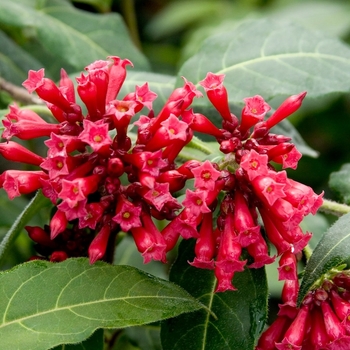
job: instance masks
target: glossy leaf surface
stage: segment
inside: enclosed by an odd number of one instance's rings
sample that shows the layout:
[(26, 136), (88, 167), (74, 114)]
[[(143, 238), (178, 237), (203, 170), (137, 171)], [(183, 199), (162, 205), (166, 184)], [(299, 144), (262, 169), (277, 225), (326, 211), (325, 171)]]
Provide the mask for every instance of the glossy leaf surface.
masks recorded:
[(207, 72), (226, 75), (225, 84), (229, 94), (229, 101), (233, 103), (242, 103), (243, 98), (257, 94), (261, 95), (267, 100), (280, 95), (293, 95), (306, 90), (309, 97), (317, 97), (332, 92), (346, 92), (350, 90), (350, 48), (337, 39), (330, 37), (323, 33), (310, 30), (296, 24), (269, 20), (249, 20), (241, 22), (234, 30), (212, 36), (205, 41), (198, 53), (185, 62), (178, 74), (196, 83), (205, 78)]
[(193, 261), (194, 241), (183, 241), (180, 246), (178, 258), (170, 271), (170, 279), (184, 288), (205, 305), (214, 313), (215, 317), (207, 310), (202, 309), (193, 313), (170, 319), (162, 323), (161, 336), (163, 348), (169, 350), (189, 349), (194, 350), (231, 350), (242, 349), (246, 350), (253, 349), (258, 336), (263, 329), (267, 311), (267, 286), (265, 270), (247, 269), (243, 272), (234, 274), (233, 284), (239, 290), (220, 293), (214, 293), (216, 281), (213, 271), (195, 268), (188, 264), (188, 261)]
[[(92, 14), (75, 8), (67, 2), (60, 0), (43, 2), (35, 7), (30, 5), (25, 0), (0, 2), (0, 23), (7, 26), (16, 28), (22, 31), (30, 31), (31, 40), (36, 41), (47, 52), (55, 57), (55, 63), (59, 60), (62, 67), (69, 65), (78, 71), (95, 60), (104, 59), (110, 55), (115, 55), (132, 60), (135, 66), (139, 69), (148, 70), (148, 64), (145, 58), (136, 48), (131, 41), (126, 28), (119, 14)], [(123, 40), (117, 40), (119, 36)]]
[(156, 278), (130, 266), (114, 266), (100, 262), (90, 266), (88, 259), (68, 259), (61, 263), (53, 263), (41, 261), (34, 261), (19, 266), (0, 275), (0, 283), (2, 287), (0, 293), (0, 336), (2, 349), (13, 349), (15, 345), (17, 350), (45, 350), (56, 345), (66, 343), (76, 343), (88, 338), (97, 328), (121, 328), (144, 324), (176, 316), (184, 312), (190, 312), (201, 308), (201, 304), (179, 287), (166, 281)]
[(313, 253), (306, 266), (304, 277), (301, 284), (298, 299), (300, 303), (306, 294), (312, 286), (320, 277), (331, 269), (340, 265), (350, 257), (350, 213), (343, 216), (336, 221), (323, 236), (313, 252)]

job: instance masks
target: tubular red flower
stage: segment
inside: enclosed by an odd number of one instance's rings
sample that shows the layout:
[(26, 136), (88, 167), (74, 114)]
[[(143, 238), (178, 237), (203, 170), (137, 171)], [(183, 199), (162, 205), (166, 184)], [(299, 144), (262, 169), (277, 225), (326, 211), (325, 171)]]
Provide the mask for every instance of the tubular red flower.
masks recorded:
[(61, 126), (58, 124), (41, 123), (23, 119), (13, 123), (9, 120), (4, 119), (3, 124), (5, 128), (2, 137), (8, 140), (14, 136), (18, 137), (20, 139), (25, 140), (29, 140), (35, 138), (46, 136), (50, 136), (51, 133), (60, 133)]
[(184, 186), (186, 182), (186, 177), (177, 170), (168, 170), (163, 172), (158, 176), (156, 180), (161, 183), (168, 183), (169, 185), (169, 192), (173, 193), (174, 192), (181, 190)]
[(225, 224), (224, 229), (221, 233), (220, 244), (218, 249), (217, 258), (215, 264), (215, 274), (218, 280), (218, 284), (215, 292), (223, 292), (227, 290), (236, 290), (232, 284), (232, 279), (235, 272), (243, 271), (246, 260), (241, 262), (240, 258), (242, 249), (241, 245), (237, 242), (233, 228), (233, 214), (229, 213), (225, 219)]
[(50, 237), (52, 241), (58, 235), (63, 232), (66, 228), (68, 223), (65, 213), (59, 210), (57, 210), (55, 214), (53, 216), (50, 221)]
[(305, 97), (307, 93), (306, 91), (297, 95), (293, 95), (287, 98), (277, 109), (267, 120), (264, 125), (269, 129), (276, 125), (284, 119), (286, 118), (298, 110), (301, 106), (302, 102)]
[(270, 257), (268, 254), (268, 248), (267, 244), (263, 238), (260, 233), (260, 228), (259, 230), (259, 234), (255, 236), (254, 234), (254, 242), (249, 244), (246, 248), (249, 254), (254, 260), (254, 262), (247, 267), (251, 268), (260, 268), (275, 261), (275, 257)]
[(135, 111), (138, 112), (142, 109), (143, 105), (144, 106), (150, 110), (152, 110), (152, 102), (157, 98), (157, 94), (148, 89), (150, 88), (149, 87), (147, 81), (145, 84), (140, 87), (136, 85), (135, 92), (132, 92), (125, 96), (123, 100), (126, 101), (135, 101), (139, 102), (138, 106)]
[(266, 331), (264, 331), (259, 339), (256, 349), (257, 350), (276, 350), (275, 343), (281, 341), (284, 334), (286, 330), (289, 326), (291, 322), (288, 317), (284, 316), (280, 316), (276, 318), (276, 319), (269, 327)]
[(223, 82), (225, 75), (216, 74), (209, 72), (204, 80), (200, 81), (199, 83), (205, 90), (209, 99), (213, 105), (218, 111), (222, 117), (224, 119), (230, 122), (232, 119), (228, 103), (228, 96), (226, 88), (223, 86)]
[(108, 88), (106, 96), (106, 103), (110, 102), (116, 98), (125, 80), (126, 76), (126, 66), (129, 65), (133, 66), (132, 62), (127, 59), (121, 59), (116, 56), (109, 56), (107, 57), (113, 61), (113, 63), (110, 67), (109, 72), (109, 79)]
[(155, 119), (152, 120), (149, 130), (153, 134), (160, 126), (163, 121), (164, 121), (172, 114), (176, 117), (180, 116), (183, 111), (192, 103), (194, 97), (199, 97), (203, 95), (195, 88), (194, 84), (190, 82), (183, 78), (185, 83), (183, 87), (178, 88), (174, 90), (161, 110)]
[(69, 112), (71, 108), (71, 103), (66, 99), (52, 80), (44, 77), (44, 70), (43, 68), (37, 71), (30, 70), (28, 74), (28, 79), (24, 81), (22, 85), (31, 93), (35, 91), (41, 99), (57, 106), (66, 112)]
[(11, 200), (14, 198), (23, 194), (28, 194), (33, 192), (37, 190), (42, 187), (40, 179), (46, 179), (48, 175), (41, 171), (31, 171), (11, 170), (7, 170), (0, 175), (0, 185), (7, 192), (8, 196)]
[(96, 87), (96, 94), (97, 110), (99, 115), (103, 115), (105, 112), (106, 101), (106, 97), (109, 81), (109, 76), (108, 67), (109, 63), (108, 61), (98, 60), (84, 68), (89, 72), (89, 79)]
[(55, 247), (56, 243), (52, 241), (49, 235), (45, 230), (40, 227), (36, 226), (25, 226), (26, 231), (27, 231), (30, 238), (35, 242), (48, 247)]
[(306, 331), (307, 321), (308, 316), (309, 318), (309, 305), (302, 305), (302, 306), (292, 323), (287, 330), (282, 341), (280, 343), (276, 343), (276, 348), (279, 350), (288, 350), (290, 349), (301, 350), (301, 346), (303, 342)]
[(339, 320), (331, 307), (328, 301), (325, 301), (321, 303), (321, 307), (324, 321), (327, 334), (330, 340), (332, 341), (337, 339), (340, 338), (346, 334), (346, 331), (344, 327)]
[(100, 110), (99, 110), (97, 98), (97, 88), (95, 84), (91, 81), (90, 81), (89, 77), (81, 73), (80, 77), (77, 77), (76, 80), (78, 84), (77, 91), (81, 99), (84, 103), (87, 108), (90, 117), (93, 121), (99, 119), (102, 115)]
[(244, 101), (246, 104), (242, 111), (241, 122), (239, 129), (243, 135), (253, 126), (259, 122), (263, 120), (266, 114), (271, 108), (264, 100), (260, 95), (257, 95), (253, 97), (244, 98)]
[(280, 258), (279, 263), (278, 272), (279, 270), (279, 280), (297, 280), (297, 263), (295, 255), (289, 251), (285, 251)]
[(111, 230), (109, 225), (104, 225), (95, 237), (91, 243), (88, 250), (89, 257), (90, 261), (90, 265), (94, 263), (98, 260), (102, 259), (106, 252), (107, 245)]
[(74, 84), (70, 78), (69, 77), (66, 71), (62, 68), (61, 67), (60, 74), (60, 79), (59, 86), (61, 91), (69, 102), (74, 103), (75, 103), (75, 95)]
[(44, 159), (40, 156), (28, 150), (28, 149), (21, 145), (15, 142), (9, 141), (5, 143), (0, 143), (0, 154), (6, 159), (12, 161), (35, 165), (39, 166), (42, 163)]
[(199, 233), (199, 237), (196, 241), (195, 250), (195, 257), (193, 262), (190, 262), (191, 265), (196, 267), (208, 269), (214, 269), (214, 260), (213, 260), (216, 250), (216, 244), (215, 237), (213, 234), (212, 222), (213, 216), (211, 211), (210, 213), (204, 214)]
[(182, 120), (187, 123), (192, 130), (214, 136), (219, 138), (223, 135), (222, 131), (215, 126), (207, 117), (202, 114), (198, 113), (193, 113), (192, 109), (188, 110), (185, 110), (182, 114)]

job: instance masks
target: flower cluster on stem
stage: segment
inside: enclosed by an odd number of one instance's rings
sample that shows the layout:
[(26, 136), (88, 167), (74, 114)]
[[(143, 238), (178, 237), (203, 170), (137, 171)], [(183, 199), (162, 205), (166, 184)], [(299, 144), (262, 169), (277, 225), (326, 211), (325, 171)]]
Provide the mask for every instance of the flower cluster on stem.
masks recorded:
[[(289, 179), (285, 170), (277, 171), (273, 164), (279, 164), (284, 168), (296, 168), (301, 155), (287, 136), (272, 134), (271, 128), (294, 112), (300, 107), (306, 92), (287, 98), (273, 114), (265, 120), (270, 107), (261, 96), (247, 98), (240, 118), (231, 113), (226, 89), (223, 84), (224, 76), (210, 73), (200, 83), (213, 107), (222, 118), (222, 128), (217, 127), (205, 115), (195, 112), (191, 107), (193, 99), (202, 95), (195, 85), (184, 78), (184, 85), (174, 90), (158, 114), (153, 111), (152, 103), (157, 96), (147, 85), (136, 86), (135, 91), (120, 98), (120, 91), (126, 77), (126, 66), (133, 64), (128, 60), (110, 56), (108, 60), (99, 60), (85, 67), (86, 73), (77, 78), (77, 89), (63, 69), (58, 86), (44, 75), (44, 69), (29, 72), (28, 79), (22, 84), (31, 92), (35, 92), (46, 104), (55, 120), (54, 124), (47, 122), (34, 112), (12, 105), (3, 122), (4, 130), (2, 136), (6, 141), (0, 144), (0, 152), (6, 159), (31, 164), (39, 169), (29, 171), (7, 170), (0, 175), (0, 185), (11, 198), (41, 189), (56, 207), (50, 222), (45, 228), (27, 227), (28, 234), (39, 245), (38, 254), (57, 262), (71, 256), (88, 255), (92, 263), (105, 257), (109, 247), (114, 247), (116, 234), (120, 231), (130, 232), (145, 263), (155, 259), (166, 263), (166, 253), (174, 248), (179, 238), (196, 240), (194, 260), (189, 264), (199, 268), (213, 269), (218, 282), (216, 292), (235, 290), (232, 280), (235, 273), (247, 268), (259, 268), (274, 261), (275, 257), (269, 255), (268, 242), (274, 245), (281, 260), (281, 276), (290, 275), (288, 257), (299, 253), (307, 244), (312, 234), (302, 232), (299, 224), (308, 213), (315, 214), (322, 202), (322, 195), (316, 195), (310, 187)], [(178, 155), (193, 138), (194, 133), (210, 134), (218, 143), (222, 158), (218, 162), (190, 160), (182, 164), (178, 162)], [(25, 141), (46, 136), (47, 155), (43, 158), (11, 140), (14, 136)], [(132, 123), (137, 127), (136, 140), (132, 141), (129, 130)], [(169, 222), (160, 230), (154, 219)], [(186, 196), (180, 204), (176, 194), (182, 190)], [(76, 92), (85, 106), (86, 114), (76, 100)], [(251, 256), (247, 261), (242, 259), (243, 249)], [(147, 115), (141, 114), (134, 123), (135, 116), (148, 110)]]
[(297, 350), (337, 350), (350, 348), (350, 270), (340, 272), (332, 273), (325, 277), (319, 285), (313, 288), (308, 292), (300, 306), (296, 308), (296, 300), (299, 286), (297, 280), (286, 280), (284, 286), (282, 293), (282, 298), (283, 304), (279, 305), (280, 309), (277, 318), (261, 336), (256, 349), (259, 350), (288, 350), (292, 349)]

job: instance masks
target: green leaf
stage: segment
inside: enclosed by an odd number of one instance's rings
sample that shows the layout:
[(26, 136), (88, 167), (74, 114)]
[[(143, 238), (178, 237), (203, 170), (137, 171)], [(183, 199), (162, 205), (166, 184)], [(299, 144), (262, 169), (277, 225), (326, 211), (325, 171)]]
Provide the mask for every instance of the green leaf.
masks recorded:
[(42, 206), (47, 204), (50, 201), (41, 193), (43, 192), (39, 191), (37, 193), (24, 209), (20, 215), (17, 218), (11, 227), (2, 240), (0, 244), (0, 267), (2, 263), (3, 263), (7, 253), (23, 228), (34, 215), (36, 215), (39, 210)]
[(324, 235), (316, 247), (307, 264), (305, 269), (305, 273), (300, 287), (300, 291), (298, 297), (298, 302), (300, 303), (315, 282), (331, 269), (340, 265), (349, 258), (350, 254), (349, 248), (350, 244), (350, 213), (345, 215), (344, 215), (335, 222)]
[(348, 163), (343, 165), (339, 171), (331, 173), (329, 182), (329, 186), (331, 190), (335, 192), (342, 201), (347, 204), (350, 205), (350, 163)]
[(103, 350), (104, 342), (104, 330), (100, 329), (93, 333), (93, 335), (81, 343), (77, 344), (68, 344), (60, 345), (52, 349), (53, 350)]
[[(342, 36), (346, 37), (348, 35), (350, 27), (349, 19), (350, 13), (350, 7), (348, 2), (324, 1), (312, 1), (314, 2), (309, 1), (297, 2), (294, 1), (287, 5), (285, 3), (281, 6), (272, 8), (272, 11), (268, 14), (269, 18), (282, 21), (293, 21), (311, 29), (320, 30), (331, 34), (335, 36)], [(266, 13), (261, 13), (265, 16), (266, 16)]]
[(169, 75), (139, 71), (135, 71), (129, 68), (126, 79), (118, 96), (123, 96), (131, 92), (134, 92), (136, 85), (141, 86), (148, 82), (149, 88), (158, 95), (156, 100), (153, 103), (153, 108), (157, 114), (161, 109), (174, 89), (176, 77)]
[(277, 96), (296, 94), (304, 90), (308, 90), (308, 97), (318, 97), (333, 92), (348, 92), (350, 88), (350, 48), (337, 39), (330, 37), (323, 33), (313, 31), (292, 23), (273, 21), (264, 19), (243, 21), (232, 31), (212, 36), (205, 41), (198, 53), (185, 62), (179, 72), (179, 76), (184, 76), (195, 84), (206, 77), (207, 72), (226, 75), (225, 83), (229, 96), (229, 101), (233, 103), (240, 103), (244, 97), (260, 94), (267, 100)]
[(1, 31), (0, 32), (1, 51), (0, 60), (0, 77), (1, 77), (15, 84), (20, 85), (27, 78), (29, 69), (37, 70), (43, 67), (41, 63), (35, 59), (28, 53), (19, 46)]
[(100, 262), (90, 266), (88, 259), (69, 259), (61, 263), (53, 263), (42, 261), (32, 261), (0, 274), (0, 283), (2, 287), (0, 291), (0, 336), (2, 349), (31, 350), (44, 350), (60, 344), (81, 342), (93, 333), (97, 328), (120, 328), (144, 324), (176, 316), (184, 312), (190, 312), (200, 309), (202, 305), (182, 289), (174, 284), (154, 277), (130, 266), (115, 266)]
[[(170, 271), (170, 279), (187, 290), (192, 295), (208, 307), (208, 310), (202, 309), (196, 312), (170, 319), (162, 323), (161, 330), (161, 336), (163, 348), (169, 350), (189, 349), (194, 350), (219, 350), (254, 349), (254, 345), (264, 326), (267, 312), (267, 286), (265, 270), (246, 269), (243, 273), (236, 273), (233, 282), (238, 291), (229, 291), (222, 293), (214, 293), (216, 281), (213, 271), (195, 268), (187, 263), (194, 260), (194, 240), (184, 241), (180, 245), (178, 258)], [(215, 314), (217, 319), (210, 314), (209, 310)]]
[(104, 59), (111, 54), (130, 59), (138, 69), (143, 70), (149, 69), (146, 59), (136, 48), (132, 43), (121, 17), (117, 13), (103, 14), (93, 14), (75, 8), (65, 0), (44, 2), (44, 7), (34, 8), (26, 5), (26, 1), (0, 1), (0, 23), (4, 25), (19, 28), (23, 31), (30, 31), (31, 40), (36, 40), (46, 52), (50, 52), (54, 57), (67, 63), (76, 70), (80, 70), (85, 66), (95, 60)]

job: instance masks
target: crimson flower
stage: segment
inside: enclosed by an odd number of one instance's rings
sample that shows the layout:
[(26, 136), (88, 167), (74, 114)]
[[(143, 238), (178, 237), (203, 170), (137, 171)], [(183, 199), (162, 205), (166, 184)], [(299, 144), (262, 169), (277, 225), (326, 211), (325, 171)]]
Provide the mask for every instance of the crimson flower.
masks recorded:
[[(216, 125), (206, 116), (191, 109), (194, 98), (203, 96), (193, 83), (185, 79), (183, 85), (172, 92), (158, 114), (153, 111), (152, 104), (156, 97), (147, 84), (136, 86), (133, 92), (120, 97), (120, 92), (126, 78), (126, 66), (133, 64), (128, 60), (113, 56), (105, 60), (98, 60), (85, 67), (85, 72), (76, 78), (78, 84), (77, 89), (63, 69), (58, 85), (45, 76), (45, 70), (31, 71), (23, 85), (31, 92), (35, 92), (46, 104), (56, 122), (48, 123), (34, 112), (13, 105), (3, 120), (5, 142), (0, 144), (0, 152), (6, 159), (28, 164), (37, 169), (29, 170), (6, 170), (0, 177), (0, 185), (11, 198), (41, 189), (55, 207), (49, 224), (43, 228), (28, 228), (29, 236), (38, 243), (39, 257), (59, 261), (71, 256), (89, 256), (91, 264), (100, 259), (109, 259), (107, 252), (120, 231), (131, 234), (146, 263), (152, 260), (166, 261), (166, 253), (175, 246), (179, 238), (196, 240), (195, 255), (191, 266), (213, 270), (217, 280), (216, 292), (235, 290), (232, 280), (236, 272), (249, 268), (259, 268), (274, 261), (276, 257), (269, 255), (268, 243), (274, 245), (280, 258), (280, 279), (295, 280), (295, 256), (307, 245), (312, 233), (304, 233), (300, 227), (301, 220), (310, 213), (315, 214), (322, 203), (322, 195), (316, 195), (310, 187), (289, 179), (285, 170), (277, 171), (273, 163), (279, 163), (284, 168), (296, 168), (301, 155), (288, 136), (272, 134), (271, 128), (297, 110), (305, 97), (306, 91), (287, 98), (270, 117), (266, 117), (270, 107), (262, 96), (246, 97), (240, 119), (232, 113), (228, 101), (228, 92), (224, 85), (224, 75), (209, 73), (200, 83), (213, 108), (222, 118), (221, 126)], [(181, 151), (194, 140), (194, 133), (205, 133), (218, 143), (218, 152), (214, 161), (191, 159), (182, 164)], [(10, 138), (25, 140), (45, 137), (46, 157), (38, 156)], [(303, 326), (311, 309), (306, 305), (297, 314), (294, 328)], [(279, 339), (279, 346), (301, 346), (291, 330), (286, 337)], [(275, 328), (281, 333), (290, 322), (283, 318)], [(162, 230), (157, 227), (155, 220), (163, 221)], [(263, 235), (259, 215), (262, 220), (267, 239)], [(247, 259), (242, 258), (243, 247), (249, 255)], [(129, 134), (132, 126), (136, 126), (136, 134)], [(85, 106), (77, 104), (76, 93)], [(183, 194), (184, 198), (181, 204), (178, 197)], [(326, 313), (326, 305), (320, 312)]]

